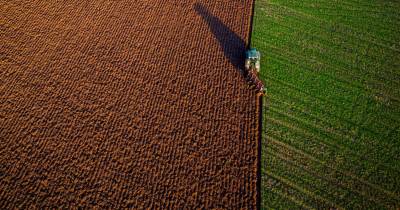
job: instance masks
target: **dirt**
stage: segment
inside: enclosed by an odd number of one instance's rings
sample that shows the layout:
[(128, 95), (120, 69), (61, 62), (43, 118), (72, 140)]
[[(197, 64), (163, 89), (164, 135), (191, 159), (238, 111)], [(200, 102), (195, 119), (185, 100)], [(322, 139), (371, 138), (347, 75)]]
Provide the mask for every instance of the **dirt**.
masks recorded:
[(1, 37), (0, 60), (0, 209), (25, 208), (93, 207), (118, 209), (125, 208), (203, 208), (256, 209), (257, 195), (258, 129), (256, 92), (248, 87), (242, 73), (243, 55), (248, 36), (252, 1), (200, 1), (162, 0), (116, 1), (11, 1), (0, 2)]

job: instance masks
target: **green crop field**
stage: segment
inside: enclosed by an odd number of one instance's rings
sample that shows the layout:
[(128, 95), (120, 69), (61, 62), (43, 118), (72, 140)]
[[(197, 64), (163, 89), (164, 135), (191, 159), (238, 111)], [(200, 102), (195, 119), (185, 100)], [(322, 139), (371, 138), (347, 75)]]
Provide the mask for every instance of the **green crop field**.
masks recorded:
[(329, 0), (256, 0), (252, 45), (262, 52), (262, 77), (268, 89), (264, 111), (264, 129), (262, 157), (262, 208), (291, 209), (339, 208), (354, 209), (400, 209), (400, 1), (346, 0), (335, 1)]

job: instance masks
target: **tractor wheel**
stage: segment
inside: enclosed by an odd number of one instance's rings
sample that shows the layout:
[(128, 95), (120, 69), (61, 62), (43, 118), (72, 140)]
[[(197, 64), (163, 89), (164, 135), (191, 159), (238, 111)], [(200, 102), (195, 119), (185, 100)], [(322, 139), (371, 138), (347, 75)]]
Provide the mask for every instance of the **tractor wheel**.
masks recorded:
[(245, 62), (245, 69), (248, 70), (250, 69), (250, 60), (247, 59)]
[(255, 68), (258, 74), (260, 71), (260, 61), (257, 61), (255, 65)]

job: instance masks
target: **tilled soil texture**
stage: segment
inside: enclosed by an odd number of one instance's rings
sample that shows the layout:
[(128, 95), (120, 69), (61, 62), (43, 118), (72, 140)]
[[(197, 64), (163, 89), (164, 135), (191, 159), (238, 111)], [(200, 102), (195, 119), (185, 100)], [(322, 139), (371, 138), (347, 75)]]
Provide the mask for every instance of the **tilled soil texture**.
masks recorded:
[(2, 1), (1, 8), (0, 139), (0, 209), (42, 207), (53, 207), (57, 208), (79, 206), (119, 209), (127, 207), (138, 208), (205, 208), (252, 209), (256, 208), (257, 156), (257, 122), (256, 93), (248, 87), (240, 69), (243, 64), (243, 54), (248, 36), (252, 2), (226, 0), (212, 1), (150, 0), (128, 1)]

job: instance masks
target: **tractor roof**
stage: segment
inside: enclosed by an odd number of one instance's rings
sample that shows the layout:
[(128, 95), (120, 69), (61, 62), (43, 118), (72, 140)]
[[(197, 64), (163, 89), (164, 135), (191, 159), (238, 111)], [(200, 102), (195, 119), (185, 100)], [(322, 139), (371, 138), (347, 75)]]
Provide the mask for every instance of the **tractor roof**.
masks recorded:
[(260, 53), (254, 48), (249, 49), (246, 53), (246, 57), (249, 58), (258, 58), (260, 57)]

